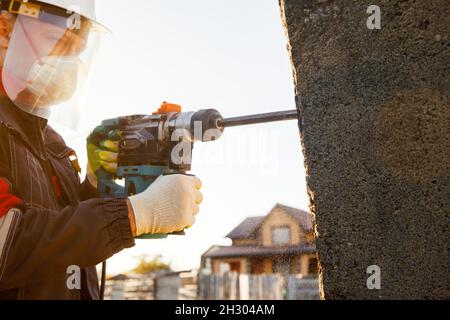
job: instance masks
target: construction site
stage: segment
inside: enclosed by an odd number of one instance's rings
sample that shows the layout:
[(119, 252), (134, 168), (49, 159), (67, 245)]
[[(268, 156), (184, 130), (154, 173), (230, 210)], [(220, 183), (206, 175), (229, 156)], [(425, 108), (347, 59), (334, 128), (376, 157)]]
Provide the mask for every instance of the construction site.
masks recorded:
[[(217, 301), (380, 300), (450, 300), (450, 2), (446, 0), (423, 1), (409, 0), (314, 0), (182, 1), (136, 0), (129, 9), (115, 0), (0, 1), (0, 107), (0, 274), (0, 300), (163, 300), (200, 302)], [(191, 315), (188, 304), (176, 304), (176, 314)], [(275, 314), (279, 309), (262, 304), (260, 309)]]

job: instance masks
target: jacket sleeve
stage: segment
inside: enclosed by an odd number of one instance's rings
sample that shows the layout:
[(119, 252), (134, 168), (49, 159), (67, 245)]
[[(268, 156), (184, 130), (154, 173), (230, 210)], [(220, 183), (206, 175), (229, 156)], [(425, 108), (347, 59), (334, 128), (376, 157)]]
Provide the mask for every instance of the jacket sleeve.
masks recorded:
[(97, 191), (90, 183), (86, 177), (84, 181), (81, 185), (81, 195), (80, 195), (82, 200), (88, 200), (94, 198), (98, 198), (99, 196)]
[[(101, 199), (95, 198), (82, 202), (74, 207), (67, 207), (60, 211), (56, 211), (26, 207), (10, 209), (7, 214), (0, 217), (0, 291), (11, 289), (48, 278), (55, 274), (67, 272), (67, 267), (76, 265), (83, 268), (95, 265), (103, 261), (122, 250), (134, 246), (134, 241), (130, 225), (126, 199)], [(3, 174), (0, 163), (0, 177)]]

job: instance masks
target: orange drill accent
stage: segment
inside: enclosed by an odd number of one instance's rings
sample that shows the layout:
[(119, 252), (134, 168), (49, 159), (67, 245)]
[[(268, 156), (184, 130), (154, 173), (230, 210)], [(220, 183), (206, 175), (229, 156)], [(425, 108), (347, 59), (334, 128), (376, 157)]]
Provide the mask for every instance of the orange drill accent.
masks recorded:
[(182, 108), (180, 105), (168, 103), (169, 102), (163, 102), (159, 109), (153, 114), (165, 114), (173, 112), (177, 113), (181, 112)]

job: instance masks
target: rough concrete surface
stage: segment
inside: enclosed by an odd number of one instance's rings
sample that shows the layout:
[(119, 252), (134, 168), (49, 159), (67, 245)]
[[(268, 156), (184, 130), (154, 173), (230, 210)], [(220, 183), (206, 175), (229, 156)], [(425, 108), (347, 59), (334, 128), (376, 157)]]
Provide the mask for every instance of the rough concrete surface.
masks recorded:
[[(293, 66), (299, 112), (302, 116), (300, 127), (307, 171), (307, 180), (311, 211), (315, 214), (323, 284), (323, 294), (325, 299), (417, 299), (450, 299), (450, 38), (450, 0), (425, 1), (421, 0), (319, 0), (280, 0), (281, 13), (286, 29)], [(381, 269), (381, 290), (367, 289), (367, 266), (378, 265)], [(366, 23), (370, 15), (366, 12), (369, 5), (378, 5), (381, 10), (381, 30), (368, 30)]]

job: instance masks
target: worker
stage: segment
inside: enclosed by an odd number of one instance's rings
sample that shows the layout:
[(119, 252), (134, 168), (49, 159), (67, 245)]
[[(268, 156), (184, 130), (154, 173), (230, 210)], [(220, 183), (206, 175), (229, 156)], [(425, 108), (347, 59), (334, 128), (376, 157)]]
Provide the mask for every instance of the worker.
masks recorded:
[[(79, 120), (77, 102), (97, 42), (96, 37), (106, 29), (95, 18), (94, 0), (1, 1), (0, 6), (0, 182), (0, 299), (99, 299), (99, 285), (95, 266), (124, 249), (135, 245), (135, 238), (144, 234), (165, 234), (180, 231), (193, 225), (202, 200), (200, 179), (193, 176), (179, 175), (161, 176), (143, 193), (131, 197), (102, 199), (98, 198), (96, 171), (101, 167), (110, 172), (117, 170), (117, 141), (102, 141), (98, 146), (88, 145), (88, 177), (81, 184), (76, 154), (47, 123), (50, 116), (59, 112), (61, 123), (73, 123)], [(67, 272), (79, 268), (80, 272), (79, 286), (67, 279), (73, 274)]]

